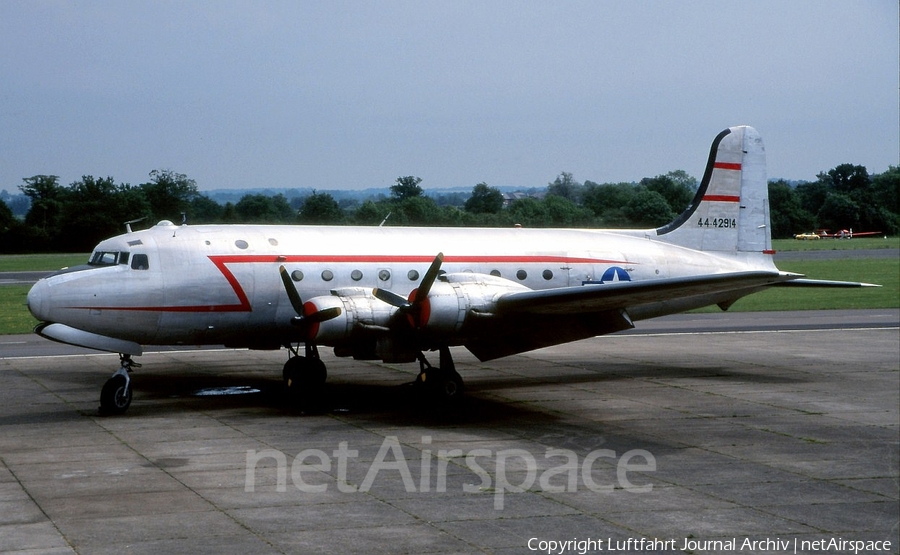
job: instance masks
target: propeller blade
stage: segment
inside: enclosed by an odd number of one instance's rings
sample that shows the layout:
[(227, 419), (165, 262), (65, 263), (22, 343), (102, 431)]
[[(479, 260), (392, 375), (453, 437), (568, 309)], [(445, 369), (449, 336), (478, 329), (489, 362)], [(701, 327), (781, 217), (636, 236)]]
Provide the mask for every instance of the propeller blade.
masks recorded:
[(407, 298), (387, 290), (376, 288), (373, 291), (373, 295), (378, 299), (395, 307), (402, 308), (410, 306)]
[(427, 301), (429, 292), (438, 276), (444, 257), (443, 253), (438, 253), (431, 264), (419, 285), (414, 291), (413, 299), (411, 301), (404, 297), (388, 290), (376, 288), (371, 291), (376, 298), (390, 305), (398, 308), (398, 313), (406, 316), (400, 320), (408, 323), (412, 328), (419, 328), (422, 310)]
[(444, 257), (443, 253), (438, 253), (426, 273), (417, 289), (413, 302), (414, 305), (418, 305), (426, 300), (431, 288), (439, 273)]
[(310, 315), (305, 316), (305, 320), (312, 323), (321, 323), (335, 318), (341, 315), (342, 311), (341, 307), (331, 307), (316, 312)]
[(303, 316), (304, 312), (303, 306), (303, 302), (290, 276), (284, 266), (282, 264), (279, 269), (283, 284), (294, 310), (299, 316)]

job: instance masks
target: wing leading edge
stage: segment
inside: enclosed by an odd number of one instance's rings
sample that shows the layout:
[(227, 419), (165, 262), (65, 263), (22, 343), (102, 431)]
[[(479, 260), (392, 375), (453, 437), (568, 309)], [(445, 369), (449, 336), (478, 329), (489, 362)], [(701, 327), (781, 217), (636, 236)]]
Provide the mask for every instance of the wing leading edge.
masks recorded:
[(834, 281), (834, 280), (807, 279), (798, 274), (790, 274), (798, 276), (796, 279), (792, 279), (775, 284), (779, 286), (810, 287), (839, 288), (874, 287), (881, 287), (881, 285), (862, 282)]
[(742, 296), (744, 290), (773, 285), (787, 279), (792, 275), (774, 271), (747, 271), (739, 272), (650, 280), (636, 282), (630, 281), (509, 294), (498, 301), (497, 313), (505, 316), (524, 313), (539, 314), (564, 314), (621, 309), (630, 309), (636, 306), (676, 299), (713, 296), (725, 292), (737, 292)]

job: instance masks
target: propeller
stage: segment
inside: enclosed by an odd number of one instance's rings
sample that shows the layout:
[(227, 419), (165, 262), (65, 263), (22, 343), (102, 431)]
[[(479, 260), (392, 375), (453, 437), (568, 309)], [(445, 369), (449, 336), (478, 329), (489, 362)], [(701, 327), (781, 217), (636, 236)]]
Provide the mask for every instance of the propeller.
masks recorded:
[(333, 307), (315, 311), (306, 315), (306, 308), (299, 293), (285, 267), (282, 264), (279, 269), (282, 281), (292, 306), (297, 315), (291, 319), (291, 324), (297, 326), (303, 326), (308, 328), (311, 324), (319, 323), (330, 320), (339, 316), (342, 312), (341, 307)]
[(427, 270), (419, 285), (410, 295), (411, 299), (406, 298), (391, 291), (377, 288), (373, 289), (373, 295), (380, 300), (398, 308), (398, 312), (408, 315), (411, 324), (415, 327), (419, 327), (422, 309), (432, 287), (439, 274), (444, 257), (443, 253), (438, 253)]

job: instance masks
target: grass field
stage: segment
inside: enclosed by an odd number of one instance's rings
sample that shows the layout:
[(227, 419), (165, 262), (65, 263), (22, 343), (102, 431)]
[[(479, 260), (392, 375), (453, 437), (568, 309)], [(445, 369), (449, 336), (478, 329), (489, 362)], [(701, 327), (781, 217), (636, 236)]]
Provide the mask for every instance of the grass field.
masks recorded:
[[(835, 288), (805, 288), (777, 287), (741, 298), (728, 311), (806, 310), (839, 309), (900, 308), (900, 260), (888, 258), (866, 258), (847, 260), (799, 260), (778, 262), (779, 270), (804, 274), (813, 279), (856, 281), (877, 284), (882, 287), (849, 289)], [(719, 307), (707, 307), (696, 312), (719, 312)]]
[[(797, 310), (856, 308), (895, 308), (900, 306), (900, 261), (893, 258), (866, 258), (846, 260), (799, 260), (778, 262), (781, 270), (805, 274), (811, 278), (876, 283), (883, 287), (861, 289), (775, 288), (746, 297), (738, 301), (728, 310), (735, 311)], [(37, 322), (29, 314), (25, 305), (28, 286), (0, 286), (0, 334), (28, 333)], [(772, 242), (776, 250), (783, 252), (801, 250), (834, 250), (900, 248), (900, 238), (860, 238), (851, 240), (826, 239), (815, 241), (781, 240)], [(46, 271), (86, 263), (88, 254), (43, 254), (39, 255), (0, 255), (0, 271)], [(717, 306), (699, 310), (699, 312), (718, 312)]]
[(794, 239), (787, 239), (773, 240), (773, 248), (778, 252), (801, 251), (840, 250), (878, 249), (895, 248), (900, 248), (900, 237), (865, 237), (848, 240), (843, 239), (798, 240)]
[(0, 286), (0, 334), (8, 334), (29, 333), (38, 322), (31, 315), (25, 306), (27, 293), (31, 286), (25, 285)]
[(13, 255), (0, 255), (0, 272), (25, 271), (50, 271), (57, 270), (62, 268), (84, 264), (88, 262), (90, 255), (87, 253), (75, 254), (68, 253), (64, 254), (35, 254)]
[[(30, 314), (25, 306), (27, 293), (31, 287), (27, 285), (0, 286), (0, 334), (29, 333), (37, 322)], [(75, 254), (67, 253), (60, 254), (0, 255), (0, 272), (33, 271), (53, 271), (61, 268), (84, 264), (88, 261), (89, 257), (87, 253)]]

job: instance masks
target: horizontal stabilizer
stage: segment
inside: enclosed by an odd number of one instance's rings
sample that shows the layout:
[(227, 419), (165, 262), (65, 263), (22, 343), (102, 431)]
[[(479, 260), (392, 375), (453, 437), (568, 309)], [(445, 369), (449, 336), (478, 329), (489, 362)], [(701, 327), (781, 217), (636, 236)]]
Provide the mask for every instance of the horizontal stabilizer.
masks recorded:
[(42, 337), (61, 343), (109, 352), (138, 356), (142, 354), (142, 346), (132, 341), (123, 340), (88, 332), (57, 323), (43, 323), (35, 327), (34, 332)]

